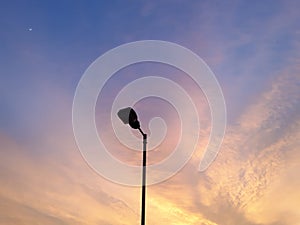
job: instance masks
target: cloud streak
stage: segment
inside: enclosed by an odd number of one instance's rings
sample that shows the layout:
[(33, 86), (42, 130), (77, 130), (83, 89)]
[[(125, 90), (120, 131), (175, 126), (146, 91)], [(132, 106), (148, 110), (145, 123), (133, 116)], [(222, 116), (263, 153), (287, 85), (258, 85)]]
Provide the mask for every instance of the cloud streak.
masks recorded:
[[(239, 123), (229, 127), (221, 152), (217, 159), (204, 175), (195, 173), (195, 168), (191, 165), (187, 167), (171, 181), (164, 184), (158, 189), (157, 194), (166, 190), (174, 190), (167, 195), (166, 199), (171, 199), (184, 208), (188, 208), (193, 215), (201, 215), (208, 220), (220, 224), (295, 224), (299, 221), (298, 210), (295, 204), (300, 201), (298, 191), (295, 191), (299, 186), (299, 177), (297, 173), (299, 166), (298, 155), (300, 120), (298, 113), (300, 99), (299, 86), (299, 77), (291, 69), (278, 75), (266, 91), (254, 101), (240, 118)], [(182, 194), (180, 200), (171, 196), (180, 190)], [(277, 205), (273, 204), (274, 198), (279, 200)], [(287, 202), (291, 202), (290, 206)]]

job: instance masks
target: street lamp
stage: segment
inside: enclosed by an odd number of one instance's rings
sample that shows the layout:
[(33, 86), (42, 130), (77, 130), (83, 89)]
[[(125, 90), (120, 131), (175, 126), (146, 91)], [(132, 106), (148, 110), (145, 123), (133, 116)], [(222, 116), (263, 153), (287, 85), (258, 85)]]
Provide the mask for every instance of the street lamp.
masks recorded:
[(143, 159), (142, 166), (143, 164), (142, 179), (142, 194), (141, 213), (141, 225), (145, 225), (145, 212), (146, 192), (146, 150), (147, 138), (147, 134), (146, 134), (141, 130), (137, 115), (133, 108), (129, 107), (122, 109), (117, 113), (119, 118), (121, 119), (124, 124), (129, 124), (131, 128), (139, 130), (143, 137)]

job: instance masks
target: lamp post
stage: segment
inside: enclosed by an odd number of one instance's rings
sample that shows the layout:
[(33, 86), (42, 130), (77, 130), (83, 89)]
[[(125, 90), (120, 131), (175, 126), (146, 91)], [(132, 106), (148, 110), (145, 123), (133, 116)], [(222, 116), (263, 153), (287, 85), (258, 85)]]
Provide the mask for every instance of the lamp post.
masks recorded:
[(142, 163), (143, 167), (142, 172), (142, 191), (141, 210), (141, 225), (145, 225), (145, 213), (146, 193), (146, 150), (147, 138), (147, 134), (146, 134), (141, 130), (139, 121), (136, 112), (130, 107), (129, 107), (119, 110), (118, 115), (124, 124), (129, 124), (131, 128), (139, 130), (143, 137), (143, 158)]

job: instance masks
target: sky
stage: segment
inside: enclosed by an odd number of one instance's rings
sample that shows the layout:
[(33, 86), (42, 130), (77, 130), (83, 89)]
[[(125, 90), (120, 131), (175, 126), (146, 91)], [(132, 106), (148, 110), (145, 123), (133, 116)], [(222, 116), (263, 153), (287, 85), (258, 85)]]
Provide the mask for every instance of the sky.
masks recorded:
[[(161, 64), (147, 62), (129, 66), (119, 71), (109, 79), (98, 98), (95, 116), (98, 131), (113, 155), (121, 161), (138, 166), (141, 162), (140, 152), (132, 151), (117, 140), (110, 123), (110, 109), (117, 94), (126, 85), (144, 76), (159, 76), (173, 80), (188, 93), (194, 102), (201, 125), (195, 151), (184, 167), (168, 180), (147, 187), (146, 224), (203, 225), (300, 225), (300, 148), (300, 17), (299, 12), (300, 2), (296, 0), (230, 1), (209, 0), (137, 1), (8, 1), (2, 0), (0, 10), (0, 204), (0, 225), (18, 224), (71, 225), (123, 225), (140, 223), (140, 188), (117, 184), (100, 175), (92, 169), (81, 155), (73, 133), (72, 120), (72, 105), (77, 85), (88, 67), (99, 57), (109, 50), (126, 43), (144, 40), (160, 40), (176, 43), (189, 49), (203, 59), (215, 75), (223, 92), (227, 111), (226, 131), (218, 156), (207, 170), (199, 173), (198, 165), (207, 145), (212, 127), (209, 101), (199, 87), (183, 72)], [(165, 139), (148, 154), (149, 165), (160, 162), (171, 153), (180, 137), (179, 113), (167, 102), (158, 98), (142, 99), (135, 105), (143, 128), (149, 134), (150, 142), (154, 131), (147, 125), (152, 117), (161, 117), (167, 126)], [(183, 146), (190, 141), (191, 132)], [(133, 144), (141, 144), (137, 138)]]

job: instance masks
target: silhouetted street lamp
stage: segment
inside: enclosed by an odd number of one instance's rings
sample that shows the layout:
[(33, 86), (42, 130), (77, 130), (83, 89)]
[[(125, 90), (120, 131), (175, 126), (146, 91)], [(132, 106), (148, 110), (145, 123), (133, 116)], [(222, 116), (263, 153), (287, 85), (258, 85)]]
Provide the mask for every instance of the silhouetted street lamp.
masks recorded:
[(143, 164), (142, 179), (142, 192), (141, 221), (141, 225), (145, 225), (145, 212), (146, 192), (146, 150), (147, 138), (147, 134), (146, 134), (141, 130), (139, 121), (136, 112), (130, 107), (126, 107), (128, 108), (121, 109), (117, 114), (124, 124), (129, 124), (131, 128), (139, 130), (143, 136), (143, 159), (142, 166)]

